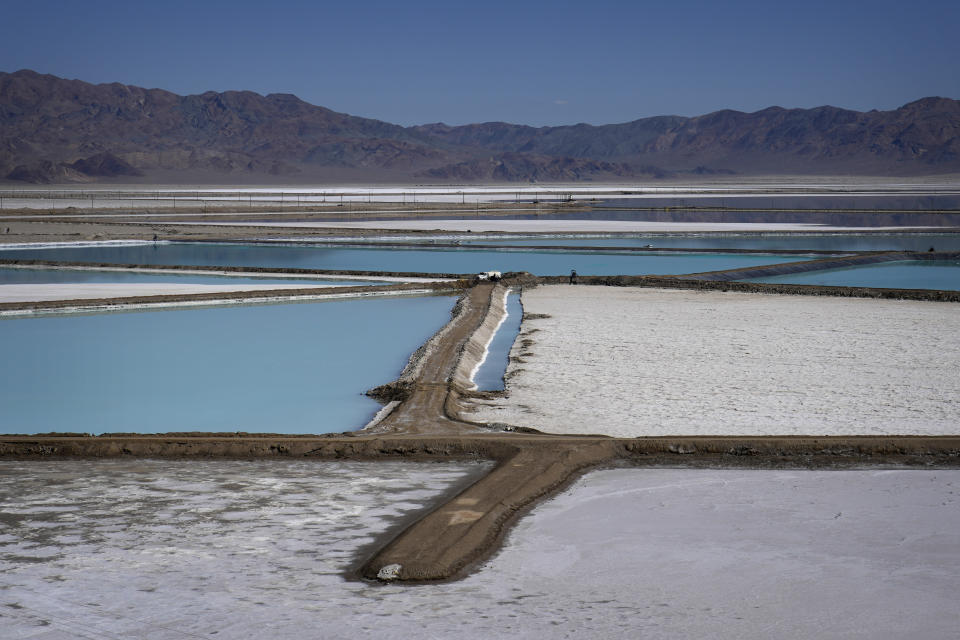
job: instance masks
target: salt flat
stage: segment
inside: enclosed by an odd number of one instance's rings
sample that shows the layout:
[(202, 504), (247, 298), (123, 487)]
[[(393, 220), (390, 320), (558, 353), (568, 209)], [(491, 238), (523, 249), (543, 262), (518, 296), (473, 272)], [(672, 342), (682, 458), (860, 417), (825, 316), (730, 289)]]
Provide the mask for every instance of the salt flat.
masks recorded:
[(948, 303), (557, 285), (524, 290), (522, 300), (525, 314), (547, 314), (547, 318), (526, 318), (513, 349), (506, 398), (479, 404), (471, 419), (532, 427), (550, 433), (588, 433), (627, 437), (667, 435), (745, 435), (956, 434), (960, 429), (960, 342), (960, 307)]
[[(902, 230), (906, 227), (870, 227), (834, 226), (819, 224), (777, 223), (674, 222), (616, 220), (548, 219), (538, 219), (526, 220), (489, 217), (482, 219), (413, 218), (405, 220), (310, 221), (302, 222), (205, 222), (201, 223), (179, 222), (180, 225), (202, 224), (206, 226), (245, 227), (255, 227), (268, 226), (274, 228), (309, 229), (406, 230), (454, 232), (468, 232), (615, 233), (638, 233), (671, 232), (681, 233), (730, 232), (857, 231)], [(922, 229), (928, 227), (908, 227), (912, 229)]]
[(495, 607), (490, 615), (515, 637), (692, 638), (943, 639), (955, 637), (960, 618), (954, 597), (960, 584), (960, 511), (957, 507), (958, 470), (791, 470), (623, 469), (591, 473), (523, 519), (509, 536), (504, 550), (465, 585), (500, 586), (501, 600), (533, 615), (512, 620)]
[(469, 483), (490, 466), (466, 463), (354, 462), (112, 459), (0, 462), (0, 637), (41, 640), (123, 638), (158, 640), (204, 637), (238, 640), (272, 638), (625, 638), (954, 638), (960, 619), (954, 600), (960, 584), (960, 512), (956, 506), (959, 470), (758, 470), (622, 469), (591, 473), (523, 519), (507, 538), (504, 550), (462, 581), (417, 586), (350, 581), (343, 578), (362, 548), (445, 493)]

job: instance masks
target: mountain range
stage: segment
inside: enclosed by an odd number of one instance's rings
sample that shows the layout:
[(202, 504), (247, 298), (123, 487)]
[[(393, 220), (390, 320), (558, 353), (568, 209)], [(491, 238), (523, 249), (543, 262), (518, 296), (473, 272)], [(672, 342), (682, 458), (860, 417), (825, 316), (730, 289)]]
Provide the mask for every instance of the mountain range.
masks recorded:
[(752, 113), (724, 110), (695, 117), (657, 116), (620, 124), (535, 127), (498, 122), (453, 126), (440, 123), (407, 127), (341, 113), (305, 102), (290, 94), (262, 95), (247, 91), (209, 92), (188, 96), (116, 83), (99, 85), (24, 70), (0, 74), (0, 179), (25, 183), (104, 182), (237, 183), (377, 182), (428, 183), (618, 181), (629, 178), (662, 179), (695, 175), (926, 175), (960, 173), (960, 100), (926, 97), (890, 111), (861, 112), (826, 106), (810, 109), (769, 108)]

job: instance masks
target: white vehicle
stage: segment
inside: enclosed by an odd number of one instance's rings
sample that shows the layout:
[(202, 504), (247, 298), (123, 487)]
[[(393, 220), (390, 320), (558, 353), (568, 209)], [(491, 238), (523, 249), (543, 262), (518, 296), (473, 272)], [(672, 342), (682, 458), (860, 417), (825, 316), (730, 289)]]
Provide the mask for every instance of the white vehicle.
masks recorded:
[(499, 271), (487, 271), (478, 273), (476, 277), (478, 281), (498, 281), (502, 279), (502, 273)]

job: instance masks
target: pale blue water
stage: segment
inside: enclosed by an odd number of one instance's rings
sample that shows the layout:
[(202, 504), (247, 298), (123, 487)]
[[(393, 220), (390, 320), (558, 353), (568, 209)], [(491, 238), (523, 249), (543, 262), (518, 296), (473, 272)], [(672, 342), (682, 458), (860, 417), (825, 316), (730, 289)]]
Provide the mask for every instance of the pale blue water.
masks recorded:
[(469, 274), (489, 270), (530, 272), (536, 275), (561, 275), (575, 270), (584, 275), (647, 274), (683, 274), (810, 259), (803, 256), (716, 254), (697, 254), (637, 255), (633, 253), (548, 251), (544, 250), (437, 249), (412, 246), (408, 249), (395, 249), (317, 245), (266, 245), (175, 243), (157, 245), (86, 247), (5, 250), (0, 253), (2, 258), (160, 265), (249, 266), (347, 270)]
[(454, 297), (401, 297), (312, 303), (71, 316), (0, 319), (0, 348), (5, 364), (0, 370), (0, 433), (33, 433), (53, 431), (102, 432), (236, 431), (290, 433), (323, 433), (353, 430), (364, 426), (380, 406), (362, 393), (397, 376), (418, 346), (448, 321)]
[(195, 284), (223, 284), (227, 285), (242, 284), (299, 284), (306, 286), (347, 285), (366, 285), (385, 284), (369, 281), (328, 280), (305, 278), (281, 278), (184, 274), (162, 274), (127, 271), (109, 271), (13, 268), (0, 266), (0, 284), (96, 283), (172, 283)]
[(504, 390), (504, 375), (508, 364), (509, 354), (520, 329), (522, 314), (522, 307), (519, 294), (509, 294), (507, 300), (507, 316), (499, 328), (489, 346), (487, 358), (475, 374), (474, 381), (480, 391)]
[(950, 290), (960, 290), (960, 261), (898, 261), (836, 269), (816, 271), (744, 280), (748, 282), (802, 284), (830, 286), (842, 286)]
[(492, 245), (612, 247), (645, 247), (650, 244), (654, 248), (737, 249), (829, 251), (878, 251), (895, 250), (926, 251), (932, 247), (939, 251), (951, 251), (960, 250), (960, 234), (946, 233), (942, 234), (900, 234), (766, 235), (693, 234), (677, 235), (655, 235), (651, 234), (610, 237), (588, 237), (552, 236), (469, 239), (457, 238), (461, 243), (467, 245), (483, 244)]

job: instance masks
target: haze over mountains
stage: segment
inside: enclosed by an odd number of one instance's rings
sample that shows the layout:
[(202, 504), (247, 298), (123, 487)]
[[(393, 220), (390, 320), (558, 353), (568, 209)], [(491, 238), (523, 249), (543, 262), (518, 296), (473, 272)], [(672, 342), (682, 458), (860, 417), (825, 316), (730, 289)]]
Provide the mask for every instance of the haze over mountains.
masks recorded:
[(724, 110), (697, 117), (659, 116), (619, 124), (534, 127), (497, 122), (456, 126), (435, 124), (407, 127), (341, 113), (307, 103), (292, 95), (233, 91), (187, 96), (115, 83), (97, 85), (24, 71), (0, 74), (0, 178), (21, 183), (124, 182), (219, 183), (392, 182), (415, 183), (621, 181), (630, 178), (657, 179), (698, 175), (767, 174), (926, 175), (960, 173), (960, 100), (927, 97), (891, 111), (856, 112), (827, 106), (810, 109), (769, 108), (753, 113)]

